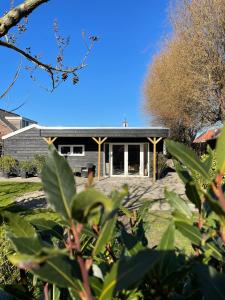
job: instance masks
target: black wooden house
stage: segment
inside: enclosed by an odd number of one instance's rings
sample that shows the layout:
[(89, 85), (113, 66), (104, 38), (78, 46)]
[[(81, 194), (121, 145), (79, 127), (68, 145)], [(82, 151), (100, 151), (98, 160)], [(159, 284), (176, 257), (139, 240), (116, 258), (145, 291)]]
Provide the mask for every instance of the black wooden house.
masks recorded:
[(96, 172), (99, 176), (150, 176), (150, 167), (153, 163), (153, 178), (156, 173), (156, 152), (163, 152), (163, 141), (169, 134), (169, 129), (160, 127), (147, 127), (143, 128), (127, 127), (48, 127), (33, 124), (8, 134), (2, 137), (3, 141), (3, 149), (4, 155), (10, 155), (20, 161), (34, 158), (34, 154), (47, 154), (48, 148), (47, 142), (53, 142), (60, 154), (66, 157), (74, 172), (79, 172), (88, 164), (92, 164), (96, 166)]

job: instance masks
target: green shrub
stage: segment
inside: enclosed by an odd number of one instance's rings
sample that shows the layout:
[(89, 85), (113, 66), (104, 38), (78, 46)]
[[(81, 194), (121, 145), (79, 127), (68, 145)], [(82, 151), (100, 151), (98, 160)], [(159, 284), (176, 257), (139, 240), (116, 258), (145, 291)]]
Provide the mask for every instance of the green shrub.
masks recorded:
[(5, 173), (9, 173), (13, 171), (17, 166), (17, 162), (12, 156), (8, 155), (3, 155), (5, 156), (0, 157), (0, 170)]
[(36, 166), (33, 161), (34, 160), (28, 160), (24, 161), (21, 161), (19, 164), (20, 170), (28, 174), (33, 175), (36, 173)]
[(45, 155), (40, 155), (38, 154), (34, 156), (33, 162), (36, 167), (37, 173), (40, 174), (45, 163), (46, 157)]

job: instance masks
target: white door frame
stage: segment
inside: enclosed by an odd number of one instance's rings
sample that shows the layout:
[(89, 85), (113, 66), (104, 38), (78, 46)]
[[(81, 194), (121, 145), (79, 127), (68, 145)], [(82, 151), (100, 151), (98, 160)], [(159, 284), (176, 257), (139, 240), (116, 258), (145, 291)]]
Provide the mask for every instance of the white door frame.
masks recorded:
[[(139, 143), (131, 142), (129, 143), (118, 142), (114, 143), (109, 143), (109, 153), (110, 171), (110, 177), (149, 177), (149, 159), (150, 161), (149, 153), (149, 149), (148, 152), (148, 176), (144, 176), (144, 163), (143, 165), (144, 157), (144, 144), (148, 144), (146, 143)], [(128, 145), (139, 145), (140, 147), (140, 171), (139, 175), (129, 175), (128, 172)], [(112, 151), (113, 149), (113, 145), (123, 145), (124, 147), (124, 174), (122, 175), (113, 175), (113, 155)]]

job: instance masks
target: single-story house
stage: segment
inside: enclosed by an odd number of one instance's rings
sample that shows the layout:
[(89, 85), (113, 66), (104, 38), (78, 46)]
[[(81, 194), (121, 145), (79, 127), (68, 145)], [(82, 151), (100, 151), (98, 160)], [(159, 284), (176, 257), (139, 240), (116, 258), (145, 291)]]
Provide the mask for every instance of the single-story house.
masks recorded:
[(156, 152), (163, 152), (163, 140), (169, 136), (169, 129), (160, 127), (147, 127), (141, 128), (127, 127), (49, 127), (33, 124), (8, 134), (2, 137), (4, 155), (10, 155), (20, 161), (23, 160), (32, 159), (35, 154), (47, 154), (48, 148), (47, 143), (53, 142), (56, 148), (60, 154), (66, 157), (74, 172), (78, 171), (88, 163), (93, 163), (96, 167), (96, 172), (99, 176), (150, 176), (150, 166), (153, 161), (153, 175), (156, 176)]

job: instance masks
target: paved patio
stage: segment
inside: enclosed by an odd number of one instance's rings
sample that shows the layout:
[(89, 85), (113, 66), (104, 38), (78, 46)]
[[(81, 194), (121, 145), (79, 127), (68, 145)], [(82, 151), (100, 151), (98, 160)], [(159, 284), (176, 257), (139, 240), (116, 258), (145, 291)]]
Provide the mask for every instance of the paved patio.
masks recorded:
[[(166, 187), (169, 191), (174, 191), (180, 195), (184, 195), (184, 187), (181, 181), (175, 172), (172, 172), (162, 179), (158, 180), (154, 183), (152, 182), (151, 178), (132, 177), (126, 178), (113, 177), (109, 178), (103, 178), (99, 181), (96, 179), (94, 179), (94, 187), (109, 195), (112, 190), (117, 189), (117, 190), (121, 189), (122, 185), (127, 184), (129, 188), (129, 194), (125, 202), (126, 206), (134, 207), (138, 206), (145, 201), (150, 201), (153, 203), (151, 209), (154, 210), (168, 210), (169, 208), (168, 204), (164, 200), (164, 191)], [(26, 194), (16, 200), (20, 202), (26, 203), (35, 201), (35, 203), (39, 206), (44, 199), (44, 195), (42, 191)], [(36, 177), (33, 178), (24, 179), (20, 178), (16, 178), (4, 179), (0, 178), (0, 181), (37, 182), (41, 180)], [(77, 192), (82, 191), (85, 187), (86, 182), (87, 184), (87, 179), (79, 177), (76, 177)]]

